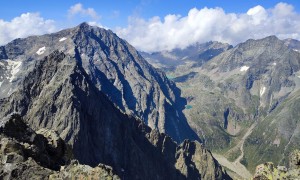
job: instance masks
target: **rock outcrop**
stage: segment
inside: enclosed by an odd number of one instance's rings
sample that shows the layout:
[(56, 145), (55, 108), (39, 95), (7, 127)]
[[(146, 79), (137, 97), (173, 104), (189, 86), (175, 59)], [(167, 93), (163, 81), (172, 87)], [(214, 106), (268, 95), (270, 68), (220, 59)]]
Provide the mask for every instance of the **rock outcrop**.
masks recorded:
[(272, 162), (268, 162), (257, 166), (256, 169), (255, 174), (253, 178), (255, 180), (282, 179), (299, 179), (300, 175), (300, 151), (298, 150), (296, 150), (292, 152), (289, 157), (290, 158), (289, 167), (290, 168), (288, 168), (284, 166), (278, 166), (276, 167)]
[(115, 174), (114, 175), (113, 169), (109, 166), (101, 164), (93, 168), (87, 165), (83, 165), (79, 164), (76, 160), (72, 160), (70, 164), (66, 166), (61, 168), (59, 172), (55, 172), (53, 173), (48, 176), (49, 180), (54, 180), (61, 179), (65, 180), (82, 179), (92, 179), (111, 180), (120, 180), (121, 178)]
[[(21, 118), (18, 114), (12, 114), (12, 115), (1, 121), (0, 131), (1, 135), (1, 154), (3, 163), (20, 162), (30, 157), (36, 162), (42, 166), (50, 169), (59, 170), (60, 166), (65, 164), (70, 157), (67, 156), (68, 147), (67, 146), (60, 137), (45, 137), (43, 134), (45, 131), (38, 133), (35, 132), (24, 123)], [(56, 134), (53, 130), (47, 130), (52, 134)]]
[(111, 167), (99, 164), (97, 167), (93, 168), (86, 165), (81, 165), (72, 160), (72, 154), (71, 150), (58, 135), (55, 131), (51, 130), (43, 129), (37, 132), (34, 131), (24, 123), (19, 114), (12, 114), (1, 121), (0, 128), (0, 135), (1, 139), (0, 144), (0, 178), (5, 180), (14, 179), (22, 180), (31, 179), (56, 179), (61, 178), (65, 179), (84, 178), (92, 177), (98, 179), (119, 179), (117, 175), (113, 174), (113, 171)]

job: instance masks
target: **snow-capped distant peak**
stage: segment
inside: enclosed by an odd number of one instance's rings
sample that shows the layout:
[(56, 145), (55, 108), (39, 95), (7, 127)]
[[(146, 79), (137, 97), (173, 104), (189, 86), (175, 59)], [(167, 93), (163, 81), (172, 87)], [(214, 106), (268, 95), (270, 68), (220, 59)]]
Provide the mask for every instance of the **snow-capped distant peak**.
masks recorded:
[(41, 48), (36, 52), (38, 55), (42, 55), (46, 50), (46, 47), (45, 46)]
[(59, 41), (60, 42), (62, 42), (66, 40), (67, 38), (66, 37), (62, 37)]

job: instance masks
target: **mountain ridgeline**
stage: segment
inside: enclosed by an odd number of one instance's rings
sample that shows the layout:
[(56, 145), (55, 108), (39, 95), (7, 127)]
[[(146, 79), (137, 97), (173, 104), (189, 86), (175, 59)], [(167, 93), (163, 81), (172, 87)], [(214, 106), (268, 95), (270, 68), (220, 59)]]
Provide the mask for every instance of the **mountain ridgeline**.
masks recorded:
[(162, 72), (156, 70), (143, 59), (134, 48), (125, 41), (117, 37), (113, 32), (99, 28), (93, 27), (83, 23), (77, 27), (59, 32), (54, 34), (39, 36), (34, 36), (24, 39), (17, 39), (6, 45), (0, 48), (0, 55), (7, 61), (1, 61), (0, 70), (2, 70), (1, 89), (3, 89), (1, 97), (7, 97), (16, 89), (17, 85), (28, 72), (33, 69), (35, 64), (46, 55), (58, 50), (71, 55), (82, 67), (88, 75), (90, 80), (94, 83), (98, 90), (104, 93), (121, 111), (139, 118), (152, 128), (159, 129), (160, 132), (165, 132), (178, 142), (182, 142), (185, 138), (196, 139), (198, 138), (189, 127), (182, 112), (186, 103), (185, 99), (180, 97), (180, 91), (173, 82), (168, 80)]
[[(256, 40), (251, 39), (237, 45), (211, 57), (208, 61), (199, 65), (198, 61), (202, 62), (202, 59), (185, 58), (184, 60), (178, 59), (184, 62), (172, 68), (164, 67), (168, 76), (176, 82), (176, 84), (182, 91), (183, 96), (187, 99), (187, 105), (184, 111), (190, 125), (205, 144), (210, 149), (215, 153), (223, 155), (230, 161), (236, 164), (240, 162), (244, 165), (252, 172), (254, 172), (256, 165), (269, 161), (273, 162), (277, 165), (287, 165), (288, 159), (288, 155), (296, 148), (300, 148), (299, 140), (300, 136), (299, 129), (299, 100), (300, 64), (299, 41), (290, 39), (281, 40), (274, 36), (270, 36), (265, 38)], [(160, 62), (165, 62), (158, 59), (151, 61)], [(233, 171), (237, 168), (231, 168)]]
[[(116, 176), (124, 179), (231, 179), (210, 153), (197, 141), (184, 140), (185, 138), (198, 139), (187, 123), (182, 111), (186, 102), (180, 95), (180, 91), (175, 84), (167, 79), (164, 73), (155, 69), (144, 60), (133, 47), (110, 31), (88, 25), (84, 23), (74, 28), (65, 30), (52, 34), (40, 36), (34, 36), (23, 39), (17, 39), (0, 48), (1, 85), (0, 116), (5, 117), (14, 112), (18, 112), (24, 121), (35, 131), (45, 128), (57, 131), (58, 135), (70, 146), (75, 158), (82, 164), (100, 167), (100, 171), (83, 166), (74, 166), (84, 168), (80, 171), (96, 172), (112, 172), (101, 167), (99, 163), (111, 166)], [(30, 160), (31, 156), (24, 156), (22, 162), (26, 167), (41, 168), (50, 168), (38, 163), (39, 167)], [(69, 165), (64, 172), (71, 172), (74, 165)], [(2, 167), (7, 167), (10, 162), (2, 161)], [(48, 170), (43, 177), (48, 178), (52, 171)], [(63, 173), (50, 177), (62, 177)], [(3, 135), (8, 138), (14, 138), (7, 134)], [(182, 143), (178, 145), (174, 140)], [(2, 168), (1, 171), (10, 171)], [(23, 141), (17, 143), (23, 145)], [(5, 152), (2, 156), (6, 156)]]
[[(83, 23), (76, 27), (51, 34), (15, 40), (0, 48), (0, 119), (0, 127), (6, 127), (8, 115), (15, 112), (21, 114), (17, 118), (27, 123), (31, 132), (49, 132), (43, 128), (55, 130), (67, 146), (71, 148), (74, 159), (85, 165), (77, 165), (63, 159), (55, 162), (55, 169), (36, 158), (36, 154), (22, 154), (18, 149), (11, 155), (5, 151), (1, 155), (4, 169), (0, 169), (0, 177), (8, 177), (14, 174), (7, 163), (12, 161), (19, 174), (26, 173), (15, 165), (20, 162), (27, 167), (39, 169), (47, 168), (43, 177), (51, 179), (66, 177), (72, 173), (90, 173), (101, 172), (110, 177), (125, 179), (231, 179), (219, 164), (226, 166), (233, 178), (250, 178), (258, 164), (272, 161), (275, 165), (284, 165), (288, 167), (288, 154), (300, 148), (299, 114), (300, 82), (300, 42), (292, 39), (281, 40), (274, 36), (256, 40), (250, 39), (235, 46), (218, 42), (211, 42), (193, 45), (183, 49), (151, 53), (138, 52), (129, 44), (110, 31)], [(30, 141), (35, 146), (42, 148), (41, 155), (51, 156), (50, 150)], [(25, 152), (29, 149), (25, 143), (18, 140), (13, 142)], [(11, 135), (0, 131), (1, 136), (10, 139)], [(211, 149), (218, 161), (213, 156), (205, 147)], [(1, 142), (5, 148), (9, 141)], [(7, 161), (8, 156), (13, 159)]]

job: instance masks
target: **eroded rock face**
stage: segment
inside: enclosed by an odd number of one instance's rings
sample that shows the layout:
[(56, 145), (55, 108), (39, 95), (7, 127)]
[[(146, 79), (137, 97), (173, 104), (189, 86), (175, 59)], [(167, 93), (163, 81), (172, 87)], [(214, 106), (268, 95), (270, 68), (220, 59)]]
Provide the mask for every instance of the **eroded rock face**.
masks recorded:
[[(1, 121), (0, 134), (1, 132), (1, 147), (2, 163), (22, 162), (30, 157), (33, 158), (35, 162), (39, 163), (41, 166), (52, 169), (57, 170), (59, 169), (60, 165), (65, 164), (68, 158), (69, 157), (64, 157), (66, 150), (67, 150), (66, 145), (60, 137), (46, 139), (42, 134), (38, 134), (26, 125), (18, 114), (12, 114), (5, 119)], [(60, 143), (60, 145), (56, 147), (49, 145), (49, 143)], [(61, 153), (55, 153), (59, 151)]]
[[(157, 130), (152, 130), (140, 120), (134, 118), (123, 113), (97, 88), (79, 62), (74, 60), (74, 57), (66, 55), (63, 52), (55, 51), (37, 63), (34, 69), (25, 77), (20, 89), (13, 93), (9, 98), (3, 99), (0, 105), (1, 113), (6, 114), (15, 110), (19, 111), (24, 116), (24, 120), (34, 129), (43, 134), (44, 146), (48, 147), (47, 152), (56, 152), (60, 155), (61, 149), (59, 137), (54, 132), (39, 128), (44, 128), (56, 130), (61, 137), (70, 145), (74, 153), (74, 158), (78, 160), (80, 164), (86, 164), (94, 167), (101, 163), (111, 166), (119, 177), (129, 179), (231, 179), (219, 164), (213, 158), (210, 152), (197, 142), (186, 141), (181, 145), (177, 145), (169, 136), (162, 134)], [(95, 170), (88, 171), (92, 174), (99, 170)], [(47, 139), (54, 139), (55, 141), (47, 141)], [(66, 177), (61, 174), (56, 177)], [(79, 171), (81, 173), (87, 172), (85, 170)]]
[(19, 114), (13, 114), (1, 120), (0, 131), (0, 135), (1, 139), (0, 144), (0, 179), (8, 180), (11, 179), (25, 180), (30, 179), (53, 179), (64, 178), (62, 179), (86, 178), (90, 177), (98, 179), (119, 179), (117, 175), (114, 174), (111, 167), (99, 164), (97, 167), (93, 168), (86, 165), (81, 165), (75, 161), (70, 162), (72, 157), (72, 153), (68, 147), (55, 131), (52, 130), (42, 129), (36, 132), (26, 125)]

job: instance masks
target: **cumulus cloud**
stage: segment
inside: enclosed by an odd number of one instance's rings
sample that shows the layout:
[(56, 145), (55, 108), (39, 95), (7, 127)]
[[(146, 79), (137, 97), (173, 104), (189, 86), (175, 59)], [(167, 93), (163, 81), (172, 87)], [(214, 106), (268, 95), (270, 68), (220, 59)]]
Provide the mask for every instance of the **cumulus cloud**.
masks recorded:
[(21, 38), (26, 37), (30, 35), (39, 35), (47, 33), (51, 33), (57, 30), (55, 24), (56, 23), (52, 20), (46, 20), (41, 17), (40, 17), (39, 13), (25, 13), (18, 17), (16, 17), (10, 21), (5, 21), (2, 19), (0, 19), (0, 45), (3, 45), (16, 38)]
[(276, 6), (270, 9), (266, 9), (260, 5), (256, 6), (241, 14), (227, 13), (221, 8), (206, 8), (200, 9), (194, 8), (190, 10), (187, 16), (175, 15), (171, 14), (166, 16), (162, 19), (158, 17), (154, 17), (148, 20), (134, 17), (130, 17), (128, 26), (124, 28), (116, 28), (117, 34), (128, 41), (138, 49), (147, 52), (152, 52), (166, 50), (171, 50), (175, 48), (184, 48), (197, 42), (202, 43), (212, 40), (230, 43), (235, 45), (248, 39), (252, 38), (256, 39), (265, 37), (271, 35), (276, 35), (280, 38), (291, 38), (300, 39), (300, 14), (295, 12), (293, 6), (285, 3), (278, 3)]
[(69, 8), (68, 13), (69, 17), (75, 17), (73, 16), (80, 14), (78, 15), (84, 16), (88, 16), (94, 19), (95, 20), (101, 19), (100, 18), (100, 17), (93, 8), (87, 8), (85, 9), (81, 3), (78, 3), (70, 7), (70, 10)]

